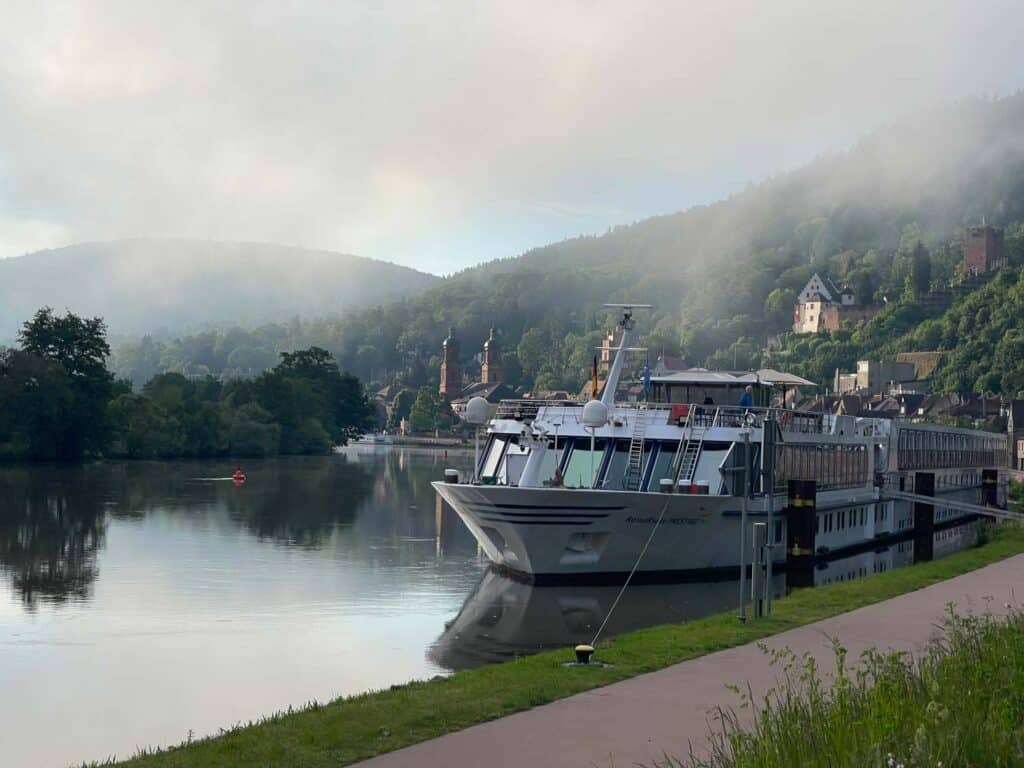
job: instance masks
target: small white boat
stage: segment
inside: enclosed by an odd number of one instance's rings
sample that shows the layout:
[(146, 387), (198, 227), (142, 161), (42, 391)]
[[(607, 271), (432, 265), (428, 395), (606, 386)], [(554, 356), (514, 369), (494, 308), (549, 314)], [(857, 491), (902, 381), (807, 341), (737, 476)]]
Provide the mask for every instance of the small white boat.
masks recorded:
[(370, 433), (362, 435), (355, 443), (362, 445), (394, 445), (394, 437), (386, 432), (379, 433)]

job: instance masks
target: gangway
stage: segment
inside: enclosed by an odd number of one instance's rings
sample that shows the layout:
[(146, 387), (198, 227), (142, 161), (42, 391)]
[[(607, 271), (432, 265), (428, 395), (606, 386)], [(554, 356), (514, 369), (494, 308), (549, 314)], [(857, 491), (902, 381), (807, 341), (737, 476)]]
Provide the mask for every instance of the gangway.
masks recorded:
[(926, 504), (936, 507), (968, 513), (988, 516), (998, 520), (1009, 520), (1024, 521), (1024, 513), (1016, 512), (995, 507), (984, 506), (967, 502), (889, 489), (882, 487), (879, 491), (881, 500), (900, 500)]

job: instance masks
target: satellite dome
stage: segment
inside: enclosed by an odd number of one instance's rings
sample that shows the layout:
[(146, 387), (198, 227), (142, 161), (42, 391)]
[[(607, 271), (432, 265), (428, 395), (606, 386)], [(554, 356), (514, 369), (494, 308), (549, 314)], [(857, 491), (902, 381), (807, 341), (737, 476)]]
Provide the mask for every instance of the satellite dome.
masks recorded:
[(490, 407), (488, 402), (484, 397), (476, 396), (469, 400), (466, 407), (466, 421), (472, 424), (483, 424), (488, 420), (490, 413)]
[(598, 428), (606, 425), (608, 420), (608, 409), (606, 405), (600, 401), (596, 400), (590, 400), (584, 407), (582, 417), (582, 421), (585, 426), (591, 428)]

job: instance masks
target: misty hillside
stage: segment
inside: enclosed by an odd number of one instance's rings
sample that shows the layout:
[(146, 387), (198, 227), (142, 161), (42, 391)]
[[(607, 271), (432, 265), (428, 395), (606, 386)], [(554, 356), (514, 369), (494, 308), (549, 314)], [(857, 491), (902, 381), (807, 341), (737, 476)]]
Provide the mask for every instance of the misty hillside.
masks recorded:
[(327, 315), (417, 295), (440, 279), (402, 266), (345, 254), (267, 244), (171, 239), (139, 239), (81, 244), (0, 260), (0, 340), (13, 338), (17, 328), (43, 304), (89, 316), (104, 316), (113, 335), (197, 329), (209, 324), (251, 326), (271, 321), (283, 322), (296, 315), (309, 316)]
[[(185, 339), (160, 349), (124, 348), (116, 359), (119, 371), (137, 378), (157, 368), (188, 370), (201, 358), (203, 369), (216, 373), (233, 348), (242, 350), (235, 359), (274, 359), (267, 352), (315, 343), (329, 349), (343, 366), (369, 381), (384, 382), (405, 377), (415, 356), (425, 363), (428, 376), (436, 376), (437, 352), (449, 325), (457, 329), (466, 360), (476, 353), (491, 324), (500, 329), (511, 364), (525, 386), (568, 387), (584, 376), (594, 345), (612, 320), (599, 306), (604, 301), (647, 301), (656, 307), (639, 318), (652, 352), (683, 353), (691, 363), (727, 367), (756, 365), (768, 335), (785, 333), (791, 321), (793, 297), (813, 272), (820, 271), (855, 286), (862, 303), (899, 299), (905, 293), (915, 247), (921, 243), (931, 261), (930, 280), (938, 286), (956, 278), (962, 228), (982, 222), (1003, 226), (1024, 220), (1024, 94), (999, 100), (970, 100), (880, 129), (848, 150), (821, 158), (800, 169), (763, 182), (720, 202), (616, 228), (603, 236), (576, 238), (470, 269), (441, 282), (410, 302), (261, 335), (236, 334), (223, 344), (214, 339)], [(222, 357), (207, 353), (216, 346)]]
[(763, 249), (790, 249), (810, 259), (824, 259), (844, 249), (862, 250), (896, 248), (906, 225), (914, 222), (925, 232), (944, 237), (961, 227), (980, 223), (983, 216), (995, 224), (1024, 219), (1024, 93), (998, 100), (973, 99), (931, 111), (877, 130), (848, 150), (824, 156), (801, 168), (764, 181), (719, 202), (618, 227), (604, 235), (580, 237), (533, 249), (518, 257), (495, 262), (473, 270), (502, 271), (533, 265), (544, 269), (618, 262), (670, 268), (674, 274), (705, 271), (707, 265), (744, 259)]

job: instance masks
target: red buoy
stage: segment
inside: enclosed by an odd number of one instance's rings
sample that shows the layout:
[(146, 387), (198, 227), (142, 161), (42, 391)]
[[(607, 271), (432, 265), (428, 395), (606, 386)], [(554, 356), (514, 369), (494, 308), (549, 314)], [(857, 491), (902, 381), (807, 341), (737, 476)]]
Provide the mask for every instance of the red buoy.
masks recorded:
[(236, 468), (232, 476), (232, 480), (236, 485), (240, 485), (245, 482), (246, 476), (240, 465), (236, 467)]

